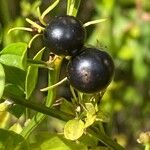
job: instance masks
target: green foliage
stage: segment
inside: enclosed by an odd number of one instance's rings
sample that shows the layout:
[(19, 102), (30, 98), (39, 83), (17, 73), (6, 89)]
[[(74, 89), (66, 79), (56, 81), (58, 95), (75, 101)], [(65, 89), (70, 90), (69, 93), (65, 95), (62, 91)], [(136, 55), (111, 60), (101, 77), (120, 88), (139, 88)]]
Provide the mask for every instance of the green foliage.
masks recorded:
[(37, 135), (36, 134), (36, 138), (34, 142), (32, 143), (31, 144), (31, 148), (34, 150), (50, 150), (48, 149), (55, 150), (59, 149), (62, 150), (76, 150), (78, 149), (87, 150), (87, 147), (81, 143), (77, 143), (70, 141), (67, 140), (61, 136), (56, 134), (44, 133), (45, 132), (41, 133)]
[(18, 123), (16, 123), (12, 125), (9, 129), (10, 131), (14, 131), (14, 132), (19, 134), (22, 130), (22, 128), (20, 124)]
[(27, 143), (21, 135), (15, 133), (15, 132), (2, 129), (0, 129), (0, 149), (3, 150), (7, 149), (8, 150), (13, 150), (11, 149), (16, 150), (29, 150), (28, 144)]
[(26, 68), (27, 50), (27, 44), (25, 43), (18, 42), (20, 43), (14, 43), (9, 45), (3, 49), (0, 53), (0, 63), (4, 64), (5, 65), (16, 67), (20, 69), (24, 69), (23, 70)]
[(11, 98), (12, 95), (14, 95), (14, 97), (21, 98), (25, 97), (24, 96), (24, 92), (22, 88), (21, 90), (21, 86), (20, 88), (17, 84), (13, 84), (9, 83), (5, 85), (5, 88), (3, 96), (6, 97)]
[(14, 67), (4, 66), (4, 68), (6, 83), (10, 84), (8, 83), (16, 85), (23, 90), (24, 90), (25, 85), (23, 84), (25, 84), (25, 80), (26, 72), (20, 69)]
[[(26, 99), (28, 99), (32, 93), (36, 85), (38, 76), (38, 66), (29, 66), (27, 70), (26, 80), (25, 83), (25, 87)], [(43, 49), (37, 53), (33, 59), (34, 60), (38, 61), (39, 59), (40, 61), (43, 54), (44, 50)]]
[(10, 44), (18, 42), (25, 42), (25, 43), (29, 42), (29, 41), (31, 37), (31, 35), (27, 32), (23, 31), (19, 31), (17, 30), (8, 34), (9, 29), (15, 27), (23, 26), (25, 25), (25, 21), (24, 18), (20, 17), (18, 17), (14, 20), (9, 22), (9, 25), (8, 23), (5, 27), (4, 25), (3, 32), (3, 39), (2, 43), (4, 47), (6, 47)]

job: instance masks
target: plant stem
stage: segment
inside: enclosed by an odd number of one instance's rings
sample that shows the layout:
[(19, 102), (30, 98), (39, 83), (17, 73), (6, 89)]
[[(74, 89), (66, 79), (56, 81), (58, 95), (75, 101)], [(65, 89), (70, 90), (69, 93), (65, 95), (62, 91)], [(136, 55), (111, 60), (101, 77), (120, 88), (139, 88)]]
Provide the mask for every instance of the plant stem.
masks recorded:
[(28, 101), (20, 99), (15, 97), (14, 99), (12, 94), (11, 97), (11, 99), (17, 104), (21, 105), (27, 108), (29, 108), (35, 111), (37, 111), (43, 114), (48, 115), (52, 117), (54, 117), (58, 119), (60, 119), (64, 121), (68, 121), (68, 120), (73, 118), (74, 117), (61, 111), (57, 110), (53, 108), (51, 108), (44, 106), (39, 105), (32, 102), (32, 103)]
[(111, 139), (110, 137), (103, 133), (104, 132), (99, 130), (99, 133), (95, 132), (93, 128), (89, 129), (88, 128), (88, 133), (89, 133), (95, 137), (107, 146), (108, 146), (108, 148), (115, 150), (125, 150), (123, 147)]
[(40, 65), (47, 66), (47, 63), (43, 61), (30, 59), (27, 59), (28, 64), (31, 65), (29, 64), (34, 65)]
[[(40, 123), (45, 119), (46, 119), (46, 115), (39, 113), (37, 113), (31, 120), (29, 124), (27, 125), (29, 126), (24, 127), (22, 133), (21, 131), (21, 135), (25, 138), (29, 138), (28, 137), (32, 132), (35, 128), (37, 128)], [(49, 81), (48, 86), (52, 85), (57, 83), (59, 79), (59, 75), (62, 62), (63, 58), (57, 57), (53, 63), (54, 65), (53, 64), (54, 69), (53, 71), (49, 70)], [(51, 88), (48, 92), (48, 93), (45, 104), (47, 107), (51, 107), (53, 105), (56, 95), (56, 88), (52, 89)]]
[(27, 59), (28, 64), (29, 66), (33, 66), (37, 67), (46, 68), (52, 70), (54, 69), (51, 67), (49, 63), (43, 61), (30, 59)]
[(53, 85), (52, 86), (41, 89), (40, 91), (47, 91), (51, 89), (55, 88), (60, 85), (66, 81), (67, 81), (67, 77), (65, 77), (65, 78)]

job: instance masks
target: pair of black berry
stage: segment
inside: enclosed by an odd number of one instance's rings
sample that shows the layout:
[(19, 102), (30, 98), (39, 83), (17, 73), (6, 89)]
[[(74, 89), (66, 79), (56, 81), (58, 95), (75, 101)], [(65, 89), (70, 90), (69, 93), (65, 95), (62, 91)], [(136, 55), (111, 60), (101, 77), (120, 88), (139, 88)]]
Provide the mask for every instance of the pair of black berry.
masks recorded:
[(84, 43), (86, 34), (85, 29), (80, 21), (75, 18), (76, 17), (70, 16), (60, 16), (55, 18), (49, 23), (44, 32), (44, 40), (47, 47), (55, 54), (59, 55), (72, 56), (68, 64), (67, 71), (67, 76), (70, 83), (73, 87), (82, 92), (89, 93), (93, 93), (98, 92), (105, 89), (109, 84), (111, 81), (113, 77), (114, 71), (114, 64), (112, 59), (110, 55), (104, 51), (101, 50), (96, 48), (83, 48)]

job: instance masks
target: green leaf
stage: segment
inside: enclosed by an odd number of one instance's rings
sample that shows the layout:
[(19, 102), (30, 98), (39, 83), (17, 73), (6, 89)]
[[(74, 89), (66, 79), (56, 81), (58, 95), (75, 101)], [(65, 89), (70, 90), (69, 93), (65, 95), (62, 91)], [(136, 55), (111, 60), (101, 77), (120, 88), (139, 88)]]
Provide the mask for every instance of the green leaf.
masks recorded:
[(39, 133), (35, 135), (35, 139), (31, 146), (32, 150), (78, 150), (76, 149), (83, 150), (87, 150), (87, 146), (86, 146), (80, 142), (81, 143), (76, 143), (72, 141), (70, 141), (62, 137), (61, 135), (53, 134), (46, 132), (44, 132), (40, 133), (42, 132)]
[(0, 62), (3, 64), (10, 66), (16, 67), (20, 69), (24, 69), (23, 70), (26, 68), (27, 56), (27, 44), (25, 43), (17, 42), (19, 43), (14, 43), (9, 45), (3, 49), (0, 53)]
[(24, 96), (24, 91), (18, 86), (14, 84), (6, 84), (5, 87), (4, 93), (4, 97), (9, 98), (11, 98), (12, 95), (14, 95), (14, 97), (20, 98), (24, 98), (25, 94)]
[(42, 143), (41, 148), (41, 150), (50, 150), (48, 149), (53, 150), (73, 150), (82, 149), (82, 150), (86, 148), (84, 146), (80, 144), (76, 144), (72, 142), (72, 143), (65, 141), (64, 141), (60, 138), (56, 136), (54, 136), (52, 137), (48, 140)]
[(87, 112), (85, 120), (85, 128), (86, 128), (93, 124), (96, 119), (96, 111), (94, 105), (91, 103), (85, 103), (85, 106), (87, 110)]
[(21, 125), (18, 123), (16, 123), (12, 125), (9, 129), (9, 130), (14, 131), (14, 132), (19, 134), (20, 132), (21, 134), (22, 129)]
[[(28, 99), (31, 95), (36, 85), (38, 76), (38, 66), (29, 66), (27, 70), (26, 80), (25, 83), (25, 87), (26, 99)], [(41, 60), (42, 54), (43, 56), (44, 49), (40, 50), (42, 51), (39, 51), (33, 59), (34, 60)]]
[(76, 140), (82, 136), (84, 132), (84, 122), (82, 120), (78, 119), (72, 119), (74, 120), (70, 120), (65, 124), (64, 131), (64, 135), (66, 139), (75, 140)]
[(2, 129), (0, 129), (0, 149), (3, 150), (29, 150), (28, 144), (27, 143), (21, 135), (15, 133), (15, 132)]
[(95, 115), (96, 111), (94, 105), (91, 103), (85, 103), (85, 106), (88, 114)]
[(53, 136), (55, 137), (51, 137), (50, 140), (46, 141), (41, 144), (41, 150), (50, 150), (48, 149), (55, 150), (60, 150), (58, 149), (65, 150), (69, 150), (68, 146), (66, 144), (65, 146), (65, 142), (64, 144), (62, 140), (61, 142), (61, 138), (60, 140), (57, 136)]
[(23, 89), (24, 89), (25, 84), (25, 80), (26, 72), (17, 68), (4, 65), (3, 68), (4, 66), (5, 77), (6, 83), (10, 83), (18, 86)]
[(5, 75), (3, 66), (0, 64), (0, 99), (2, 97), (4, 89), (5, 83)]

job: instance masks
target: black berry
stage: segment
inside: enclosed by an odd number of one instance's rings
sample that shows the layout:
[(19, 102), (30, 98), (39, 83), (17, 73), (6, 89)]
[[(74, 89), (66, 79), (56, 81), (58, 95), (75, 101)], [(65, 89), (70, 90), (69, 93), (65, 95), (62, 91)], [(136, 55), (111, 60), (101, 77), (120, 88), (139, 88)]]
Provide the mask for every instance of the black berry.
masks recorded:
[(71, 56), (75, 54), (76, 52), (80, 51), (84, 43), (85, 37), (85, 30), (81, 22), (74, 17), (72, 16), (58, 16), (60, 17), (55, 17), (48, 25), (45, 29), (43, 39), (44, 37), (44, 41), (47, 48), (49, 48), (52, 53), (59, 55), (67, 55)]
[(69, 80), (71, 85), (78, 90), (85, 93), (94, 93), (104, 89), (108, 86), (112, 79), (114, 74), (114, 65), (113, 61), (111, 57), (107, 52), (99, 50), (100, 49), (94, 48), (85, 48), (81, 53), (71, 59), (68, 65), (67, 70), (67, 76)]

